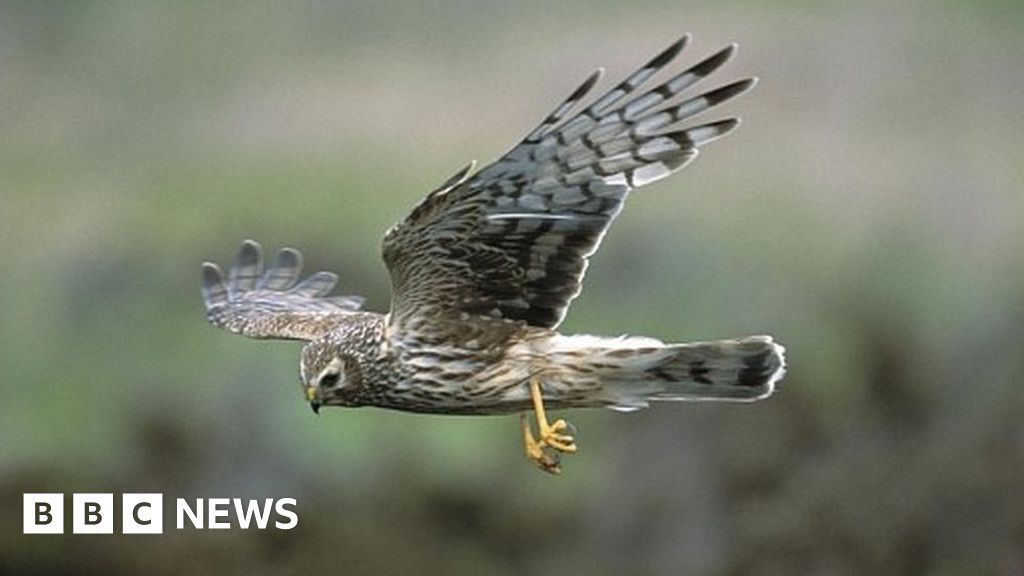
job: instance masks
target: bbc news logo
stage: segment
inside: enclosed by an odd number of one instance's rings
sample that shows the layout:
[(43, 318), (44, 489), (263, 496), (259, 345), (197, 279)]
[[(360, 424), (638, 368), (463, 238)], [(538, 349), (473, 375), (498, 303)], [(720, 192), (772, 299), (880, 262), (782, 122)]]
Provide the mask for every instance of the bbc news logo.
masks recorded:
[[(177, 497), (175, 504), (176, 529), (181, 530), (189, 526), (194, 529), (230, 529), (236, 526), (242, 529), (257, 528), (262, 530), (271, 527), (283, 530), (293, 529), (298, 525), (297, 502), (293, 498), (250, 500), (235, 498), (198, 498), (193, 501)], [(163, 495), (158, 493), (126, 493), (121, 496), (120, 530), (121, 534), (163, 534)], [(73, 534), (114, 534), (114, 494), (76, 493), (72, 495), (71, 524)], [(63, 534), (65, 528), (64, 493), (28, 493), (23, 495), (23, 534)]]

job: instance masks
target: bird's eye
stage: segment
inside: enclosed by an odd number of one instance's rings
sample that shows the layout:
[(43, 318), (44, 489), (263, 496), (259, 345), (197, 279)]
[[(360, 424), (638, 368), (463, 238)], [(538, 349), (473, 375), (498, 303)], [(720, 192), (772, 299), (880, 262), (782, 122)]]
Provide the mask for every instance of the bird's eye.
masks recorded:
[(325, 387), (334, 387), (339, 382), (340, 378), (340, 372), (329, 372), (324, 374), (323, 374), (320, 380), (320, 386)]

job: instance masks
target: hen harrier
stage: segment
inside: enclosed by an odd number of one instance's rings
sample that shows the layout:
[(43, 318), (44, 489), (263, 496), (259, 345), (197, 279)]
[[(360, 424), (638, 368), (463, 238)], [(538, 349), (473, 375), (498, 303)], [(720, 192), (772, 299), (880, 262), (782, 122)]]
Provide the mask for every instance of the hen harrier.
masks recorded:
[[(754, 78), (739, 80), (677, 103), (676, 96), (722, 66), (736, 51), (733, 44), (641, 94), (638, 89), (675, 59), (690, 38), (686, 35), (581, 111), (570, 114), (603, 74), (598, 69), (519, 144), (502, 157), (474, 174), (472, 162), (432, 192), (384, 236), (383, 253), (392, 284), (392, 302), (387, 314), (361, 311), (362, 297), (330, 295), (338, 276), (320, 271), (300, 282), (301, 253), (286, 247), (266, 269), (258, 243), (246, 240), (226, 278), (216, 263), (203, 263), (203, 292), (208, 320), (215, 325), (250, 337), (305, 340), (300, 366), (304, 394), (315, 412), (322, 406), (373, 406), (425, 413), (488, 415), (520, 412), (526, 455), (544, 471), (560, 473), (560, 454), (576, 452), (573, 430), (564, 420), (548, 421), (544, 408), (605, 407), (627, 411), (642, 408), (652, 401), (699, 400), (757, 400), (769, 396), (784, 373), (783, 348), (767, 336), (684, 344), (667, 344), (653, 338), (562, 335), (555, 331), (580, 288), (588, 261), (632, 189), (666, 177), (695, 158), (700, 147), (734, 130), (739, 120), (727, 119), (681, 129), (678, 124), (752, 88)], [(529, 409), (536, 413), (536, 436), (527, 419)]]

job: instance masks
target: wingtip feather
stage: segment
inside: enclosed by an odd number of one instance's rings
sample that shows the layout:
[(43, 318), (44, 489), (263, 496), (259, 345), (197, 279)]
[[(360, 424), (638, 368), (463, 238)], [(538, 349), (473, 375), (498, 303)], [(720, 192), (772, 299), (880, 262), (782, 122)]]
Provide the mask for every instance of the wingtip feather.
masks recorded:
[(645, 68), (652, 68), (659, 69), (673, 60), (680, 54), (691, 39), (690, 33), (685, 33), (673, 43), (649, 61)]
[(223, 273), (218, 265), (212, 262), (207, 261), (202, 263), (202, 293), (205, 305), (208, 308), (222, 301), (226, 298), (226, 288), (224, 284), (224, 280)]
[(731, 118), (706, 124), (686, 129), (682, 133), (693, 145), (698, 147), (723, 137), (737, 128), (740, 124), (740, 118)]

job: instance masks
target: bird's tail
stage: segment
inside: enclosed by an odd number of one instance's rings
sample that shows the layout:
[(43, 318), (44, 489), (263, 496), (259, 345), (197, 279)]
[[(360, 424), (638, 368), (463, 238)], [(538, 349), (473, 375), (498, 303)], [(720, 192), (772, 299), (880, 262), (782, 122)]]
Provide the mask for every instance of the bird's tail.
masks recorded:
[(744, 338), (685, 344), (666, 344), (655, 339), (634, 337), (618, 338), (601, 338), (589, 336), (559, 336), (561, 340), (548, 357), (562, 367), (562, 373), (566, 380), (590, 384), (594, 394), (587, 399), (620, 410), (633, 410), (645, 407), (652, 401), (752, 401), (769, 397), (785, 372), (784, 348), (767, 336), (753, 336)]

